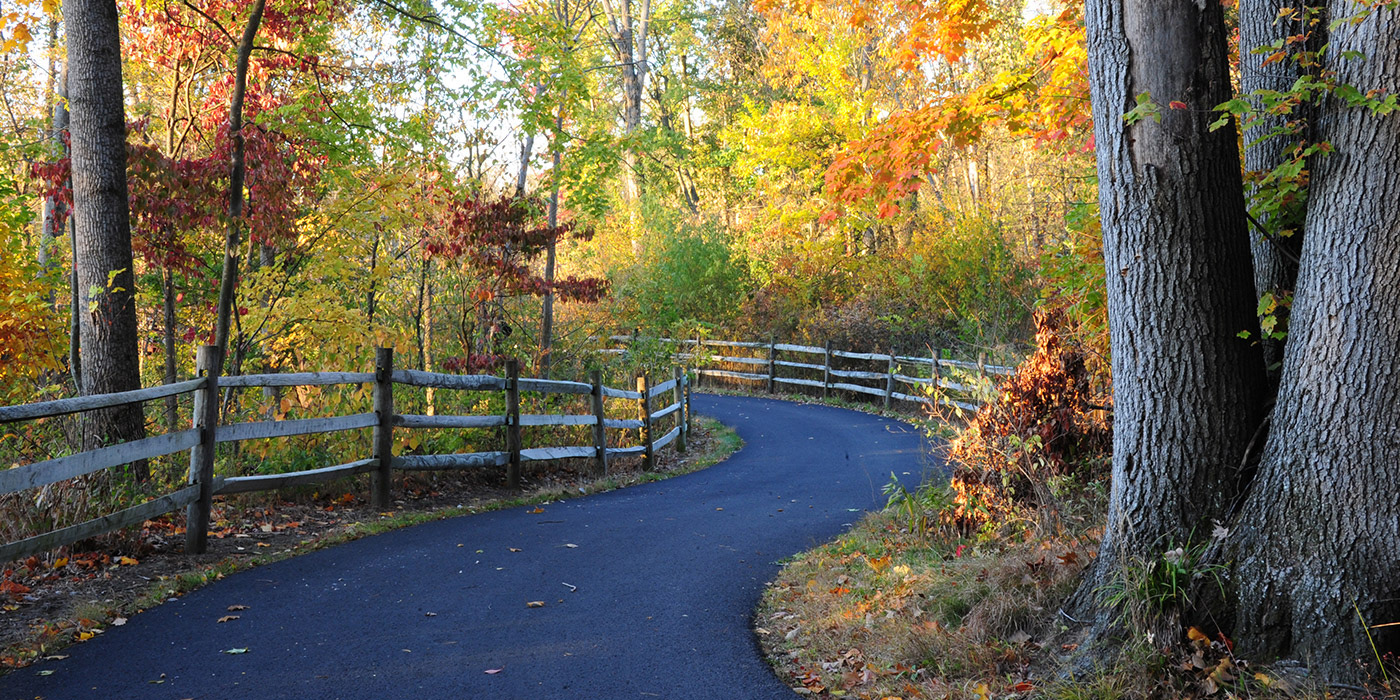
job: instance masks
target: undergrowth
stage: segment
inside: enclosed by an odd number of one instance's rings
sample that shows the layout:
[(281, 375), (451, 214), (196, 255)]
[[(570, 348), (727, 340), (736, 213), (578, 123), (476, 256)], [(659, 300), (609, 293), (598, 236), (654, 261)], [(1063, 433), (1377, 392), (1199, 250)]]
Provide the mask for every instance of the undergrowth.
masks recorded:
[[(1257, 664), (1236, 655), (1232, 640), (1191, 627), (1145, 624), (1189, 604), (1202, 583), (1220, 585), (1222, 570), (1205, 557), (1209, 541), (1165, 542), (1161, 556), (1132, 567), (1107, 596), (1137, 633), (1126, 635), (1115, 654), (1089, 658), (1078, 653), (1083, 627), (1064, 607), (1096, 555), (1106, 504), (1111, 427), (1101, 398), (1092, 394), (1084, 359), (1063, 327), (1064, 317), (1051, 310), (1037, 314), (1037, 350), (1001, 388), (998, 397), (958, 432), (949, 450), (952, 473), (949, 483), (926, 483), (911, 491), (892, 479), (885, 491), (889, 503), (837, 540), (793, 558), (765, 593), (754, 619), (755, 632), (777, 675), (799, 695), (883, 700), (1031, 698), (1062, 700), (1165, 698), (1394, 698), (1397, 688), (1390, 677), (1374, 678), (1371, 687), (1323, 686), (1296, 666)], [(1178, 638), (1141, 633), (1150, 628)]]

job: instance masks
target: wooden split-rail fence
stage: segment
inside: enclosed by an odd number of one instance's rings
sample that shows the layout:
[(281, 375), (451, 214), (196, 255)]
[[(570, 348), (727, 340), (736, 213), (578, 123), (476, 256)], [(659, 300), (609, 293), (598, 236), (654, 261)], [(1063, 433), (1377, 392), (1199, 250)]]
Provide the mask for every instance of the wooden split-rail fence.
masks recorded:
[[(890, 353), (863, 353), (836, 349), (830, 341), (821, 347), (775, 342), (659, 338), (659, 342), (671, 344), (678, 348), (675, 359), (696, 365), (695, 376), (760, 386), (773, 394), (780, 385), (818, 391), (825, 400), (836, 390), (879, 398), (887, 410), (895, 400), (931, 406), (942, 405), (975, 412), (981, 405), (976, 386), (965, 382), (968, 376), (979, 376), (992, 381), (1015, 373), (1015, 368), (988, 364), (983, 353), (974, 361), (943, 359), (941, 350), (933, 348), (928, 356), (907, 356)], [(613, 335), (609, 340), (625, 344), (633, 342), (634, 335)], [(626, 348), (608, 348), (603, 353), (624, 353)], [(939, 391), (908, 392), (935, 386)], [(876, 369), (855, 369), (861, 362)], [(747, 367), (749, 371), (721, 367)], [(805, 379), (794, 373), (807, 373)]]
[[(598, 370), (585, 382), (521, 378), (517, 361), (507, 362), (505, 376), (447, 374), (394, 368), (392, 349), (378, 349), (373, 373), (328, 372), (218, 376), (218, 349), (205, 345), (197, 354), (197, 376), (190, 380), (127, 392), (88, 396), (0, 408), (0, 424), (77, 413), (188, 394), (194, 394), (192, 426), (186, 430), (99, 448), (72, 455), (0, 470), (0, 495), (37, 488), (111, 468), (187, 451), (191, 454), (186, 487), (115, 513), (0, 546), (0, 562), (13, 560), (135, 525), (185, 507), (187, 553), (206, 551), (212, 497), (317, 483), (362, 473), (372, 474), (371, 501), (375, 508), (389, 507), (392, 470), (439, 470), (504, 467), (510, 486), (519, 486), (522, 462), (564, 459), (592, 459), (598, 476), (606, 474), (610, 458), (625, 455), (642, 455), (645, 470), (653, 468), (655, 451), (673, 443), (684, 453), (690, 428), (690, 378), (677, 366), (669, 379), (653, 385), (647, 375), (637, 376), (635, 390), (606, 387)], [(215, 448), (222, 443), (364, 429), (372, 429), (373, 455), (366, 459), (299, 472), (223, 478), (213, 475)], [(226, 388), (348, 385), (373, 384), (372, 411), (344, 416), (220, 425), (219, 392)], [(395, 412), (394, 385), (442, 389), (505, 393), (506, 412), (492, 415), (406, 415)], [(425, 429), (502, 428), (506, 434), (504, 451), (394, 456), (394, 429)], [(520, 396), (525, 393), (590, 395), (592, 412), (587, 415), (521, 415)], [(522, 428), (537, 426), (592, 426), (592, 445), (522, 448)], [(604, 414), (607, 398), (636, 401), (637, 418), (611, 418)], [(625, 447), (608, 447), (606, 430), (639, 430), (641, 444)], [(673, 427), (659, 437), (655, 434), (668, 416)], [(654, 402), (668, 404), (653, 410)]]

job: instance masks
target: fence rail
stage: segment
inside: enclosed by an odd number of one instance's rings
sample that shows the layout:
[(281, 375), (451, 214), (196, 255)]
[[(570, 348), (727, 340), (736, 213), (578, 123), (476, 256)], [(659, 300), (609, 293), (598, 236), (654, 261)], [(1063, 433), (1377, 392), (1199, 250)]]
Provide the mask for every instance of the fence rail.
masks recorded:
[[(190, 380), (127, 392), (0, 407), (0, 423), (51, 417), (194, 393), (193, 424), (190, 429), (82, 452), (0, 471), (0, 495), (36, 488), (141, 460), (189, 451), (190, 465), (187, 486), (131, 508), (0, 546), (0, 562), (10, 561), (134, 525), (183, 508), (187, 509), (186, 552), (201, 553), (206, 549), (212, 497), (318, 483), (364, 473), (372, 473), (371, 500), (375, 508), (389, 507), (391, 470), (437, 470), (506, 467), (509, 485), (519, 487), (521, 463), (566, 459), (593, 459), (597, 475), (606, 475), (611, 457), (642, 454), (646, 471), (654, 468), (654, 451), (674, 442), (677, 450), (684, 453), (690, 425), (690, 377), (677, 366), (671, 378), (651, 387), (647, 376), (638, 377), (636, 391), (606, 387), (598, 370), (585, 382), (520, 378), (518, 362), (507, 362), (506, 376), (445, 374), (412, 370), (394, 370), (392, 350), (378, 349), (374, 373), (328, 372), (216, 376), (220, 362), (215, 347), (201, 347), (197, 360), (198, 376)], [(222, 443), (363, 429), (372, 428), (373, 456), (348, 463), (289, 473), (231, 477), (213, 476), (215, 446)], [(317, 386), (340, 384), (373, 384), (373, 411), (342, 416), (220, 425), (218, 417), (219, 391), (224, 388)], [(394, 412), (394, 385), (505, 393), (506, 413), (487, 415), (417, 415)], [(431, 455), (393, 455), (394, 429), (503, 428), (507, 450)], [(520, 393), (590, 395), (591, 414), (520, 414)], [(522, 448), (522, 428), (542, 426), (591, 426), (591, 444)], [(608, 447), (607, 430), (638, 430), (644, 442), (632, 447)], [(606, 398), (635, 402), (635, 418), (607, 417)], [(654, 424), (674, 415), (670, 431), (653, 440)], [(662, 395), (670, 395), (667, 406), (651, 406)]]
[[(948, 370), (972, 373), (993, 381), (1015, 373), (1015, 367), (987, 364), (983, 355), (976, 361), (956, 360), (941, 357), (941, 351), (935, 349), (927, 356), (916, 356), (846, 351), (833, 348), (830, 343), (822, 347), (786, 343), (768, 342), (659, 338), (660, 342), (673, 344), (691, 351), (674, 353), (677, 359), (688, 360), (698, 357), (703, 361), (695, 370), (696, 377), (762, 383), (770, 394), (780, 385), (821, 389), (825, 398), (833, 390), (880, 398), (887, 409), (894, 400), (926, 405), (952, 406), (965, 410), (977, 410), (981, 402), (973, 396), (976, 388), (968, 383), (945, 376)], [(897, 391), (898, 384), (919, 388), (933, 387), (960, 395), (955, 397)], [(834, 366), (834, 357), (855, 362), (874, 363), (878, 369), (841, 369)], [(704, 348), (717, 348), (766, 351), (766, 355), (743, 356), (727, 351), (706, 356)], [(779, 375), (778, 368), (822, 373), (822, 379)], [(780, 353), (820, 357), (820, 362), (780, 359)], [(630, 335), (615, 335), (608, 338), (613, 342), (630, 343), (635, 339)], [(877, 381), (876, 386), (834, 380)], [(606, 353), (624, 353), (625, 349), (611, 348), (600, 351)], [(915, 373), (926, 371), (929, 376), (914, 376), (903, 371)], [(735, 365), (753, 371), (734, 369)], [(731, 368), (720, 368), (715, 365), (726, 365)]]

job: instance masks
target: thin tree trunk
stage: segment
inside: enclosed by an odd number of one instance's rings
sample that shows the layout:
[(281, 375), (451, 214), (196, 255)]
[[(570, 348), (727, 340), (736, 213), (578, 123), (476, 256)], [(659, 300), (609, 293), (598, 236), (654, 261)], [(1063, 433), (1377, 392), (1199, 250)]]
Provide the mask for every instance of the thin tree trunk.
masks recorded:
[(227, 356), (234, 299), (238, 276), (240, 239), (244, 201), (245, 155), (243, 129), (243, 105), (246, 92), (248, 66), (256, 35), (263, 16), (266, 0), (256, 0), (242, 36), (236, 57), (235, 77), (229, 115), (229, 136), (232, 140), (233, 152), (231, 157), (228, 215), (229, 220), (225, 243), (225, 251), (220, 286), (214, 344), (221, 350), (220, 357)]
[[(168, 266), (162, 269), (163, 325), (164, 371), (164, 382), (169, 385), (177, 380), (177, 362), (174, 330), (176, 321), (175, 294), (173, 280), (173, 272)], [(170, 396), (164, 402), (166, 432), (175, 432), (179, 429), (178, 410), (178, 397)]]
[(532, 155), (535, 135), (532, 133), (526, 135), (526, 137), (522, 144), (520, 165), (517, 173), (515, 193), (516, 198), (520, 198), (525, 196), (528, 178), (529, 162)]
[(377, 229), (371, 251), (369, 289), (367, 293), (366, 307), (367, 326), (372, 333), (374, 329), (374, 319), (376, 311), (376, 305), (377, 277), (375, 273), (378, 263), (378, 254), (381, 236)]
[[(71, 122), (72, 167), (78, 287), (87, 305), (81, 312), (83, 394), (100, 394), (132, 390), (140, 387), (134, 281), (126, 174), (126, 135), (117, 9), (114, 0), (71, 0), (62, 5), (67, 33)], [(84, 445), (87, 449), (145, 437), (145, 425), (140, 404), (96, 411), (86, 418)], [(137, 480), (146, 478), (146, 465), (134, 465)]]
[[(1258, 91), (1288, 92), (1304, 72), (1293, 57), (1265, 65), (1271, 50), (1261, 53), (1256, 50), (1308, 31), (1304, 17), (1282, 17), (1280, 11), (1315, 7), (1315, 0), (1300, 3), (1295, 0), (1241, 0), (1239, 11), (1240, 37), (1240, 91), (1254, 101), (1256, 109), (1264, 107), (1255, 95)], [(1267, 293), (1279, 297), (1292, 292), (1296, 282), (1299, 257), (1302, 247), (1305, 201), (1300, 199), (1286, 210), (1258, 216), (1255, 220), (1268, 231), (1253, 229), (1250, 233), (1256, 293), (1261, 296)], [(1260, 177), (1286, 162), (1292, 149), (1311, 136), (1307, 127), (1311, 119), (1311, 108), (1304, 103), (1292, 115), (1260, 111), (1243, 132), (1245, 170), (1253, 177)], [(1276, 385), (1283, 348), (1283, 342), (1270, 338), (1260, 339), (1271, 382)], [(1303, 131), (1295, 135), (1268, 136), (1277, 131), (1284, 131), (1289, 122), (1299, 125)], [(1291, 51), (1316, 50), (1320, 36), (1304, 45), (1290, 45)], [(1276, 311), (1281, 328), (1286, 327), (1287, 308), (1281, 307)], [(1319, 25), (1311, 31), (1323, 32)]]
[[(61, 102), (55, 99), (58, 81), (57, 77), (58, 25), (57, 20), (51, 20), (49, 24), (48, 41), (48, 62), (45, 80), (45, 101), (50, 122), (48, 133), (43, 135), (50, 140), (54, 153), (62, 151), (62, 129), (66, 129), (67, 114), (65, 108), (60, 116)], [(42, 208), (41, 233), (37, 253), (37, 260), (40, 272), (43, 277), (50, 280), (58, 268), (54, 258), (54, 249), (62, 233), (61, 222), (66, 214), (56, 196), (45, 197)], [(50, 285), (47, 294), (48, 305), (58, 311), (55, 289)]]
[[(1225, 29), (1220, 4), (1154, 0), (1089, 0), (1086, 10), (1090, 79), (1096, 139), (1115, 403), (1111, 491), (1107, 523), (1098, 558), (1077, 599), (1082, 612), (1095, 616), (1098, 632), (1108, 631), (1113, 616), (1103, 607), (1104, 587), (1134, 561), (1151, 561), (1196, 533), (1210, 532), (1211, 519), (1222, 517), (1237, 491), (1236, 472), (1248, 442), (1261, 420), (1265, 378), (1258, 347), (1236, 335), (1257, 325), (1235, 129), (1208, 130), (1213, 108), (1230, 97)], [(1161, 107), (1161, 121), (1148, 117), (1129, 125), (1123, 116), (1144, 92)], [(1168, 109), (1173, 101), (1185, 102), (1187, 109)]]
[(79, 251), (77, 243), (77, 227), (75, 218), (69, 215), (68, 224), (72, 262), (69, 276), (70, 288), (69, 360), (70, 370), (75, 391), (81, 393), (83, 388), (81, 361), (81, 297), (78, 278)]
[[(1323, 105), (1318, 137), (1333, 145), (1335, 153), (1319, 159), (1312, 183), (1297, 290), (1273, 424), (1258, 473), (1231, 539), (1238, 599), (1235, 635), (1251, 658), (1293, 657), (1309, 664), (1324, 678), (1352, 682), (1365, 680), (1359, 663), (1375, 664), (1377, 655), (1400, 653), (1400, 627), (1384, 627), (1367, 631), (1366, 626), (1400, 621), (1400, 383), (1395, 357), (1400, 335), (1400, 208), (1400, 114), (1377, 116), (1334, 100)], [(1400, 90), (1400, 18), (1392, 11), (1378, 10), (1361, 24), (1338, 23), (1323, 67), (1364, 94), (1373, 89), (1388, 95)], [(1328, 9), (1339, 19), (1355, 11), (1351, 3), (1333, 0)], [(1362, 53), (1363, 60), (1341, 59), (1349, 50)]]
[[(542, 378), (550, 379), (550, 372), (553, 337), (553, 315), (554, 298), (553, 283), (555, 278), (557, 235), (552, 235), (547, 245), (544, 276), (545, 284), (545, 291), (542, 302), (541, 334), (539, 371)], [(553, 233), (558, 225), (558, 209), (560, 192), (559, 171), (562, 159), (559, 141), (563, 123), (563, 108), (560, 107), (555, 120), (555, 134), (551, 141), (552, 150), (551, 191), (547, 212), (547, 226)]]
[(633, 0), (603, 0), (603, 6), (608, 19), (608, 33), (621, 74), (623, 117), (622, 197), (632, 219), (633, 252), (640, 254), (642, 245), (637, 228), (643, 186), (637, 145), (632, 141), (641, 123), (641, 110), (647, 70), (647, 44), (651, 10), (651, 0), (640, 0), (639, 12), (633, 13)]

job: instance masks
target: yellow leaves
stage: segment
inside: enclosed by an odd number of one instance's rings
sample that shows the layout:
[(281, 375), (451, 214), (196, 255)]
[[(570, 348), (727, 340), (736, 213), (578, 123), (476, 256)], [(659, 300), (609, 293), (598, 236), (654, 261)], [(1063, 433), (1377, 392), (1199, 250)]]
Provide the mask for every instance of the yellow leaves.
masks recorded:
[(126, 556), (121, 556), (115, 559), (116, 564), (120, 566), (134, 566), (139, 564), (138, 560), (134, 558)]
[(1210, 639), (1204, 632), (1193, 626), (1188, 629), (1187, 634), (1188, 640), (1195, 642), (1197, 641), (1209, 644)]

